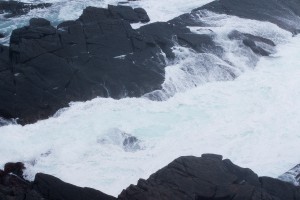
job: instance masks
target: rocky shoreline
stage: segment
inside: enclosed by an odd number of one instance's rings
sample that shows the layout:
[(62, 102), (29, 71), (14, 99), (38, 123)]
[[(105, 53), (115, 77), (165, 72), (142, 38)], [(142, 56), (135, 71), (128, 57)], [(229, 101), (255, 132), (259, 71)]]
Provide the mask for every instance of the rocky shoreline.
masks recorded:
[[(77, 20), (64, 22), (55, 27), (46, 19), (35, 18), (31, 19), (28, 26), (14, 30), (11, 37), (9, 46), (0, 45), (0, 119), (5, 119), (0, 125), (7, 125), (6, 120), (17, 119), (20, 124), (32, 123), (51, 116), (60, 109), (68, 106), (71, 101), (84, 101), (99, 97), (104, 97), (118, 99), (126, 97), (140, 97), (146, 95), (149, 99), (160, 100), (155, 91), (162, 90), (162, 85), (165, 79), (165, 69), (176, 57), (173, 51), (175, 45), (190, 49), (199, 54), (210, 54), (227, 63), (214, 66), (221, 70), (224, 76), (230, 80), (239, 76), (227, 66), (232, 64), (224, 58), (224, 48), (214, 41), (215, 33), (209, 29), (209, 25), (199, 19), (199, 13), (206, 11), (272, 23), (294, 35), (300, 32), (300, 4), (295, 0), (252, 0), (222, 0), (213, 2), (166, 22), (160, 22), (149, 24), (137, 29), (131, 27), (131, 23), (147, 23), (151, 20), (143, 8), (133, 8), (125, 6), (109, 6), (105, 8), (87, 7)], [(37, 174), (34, 181), (30, 182), (23, 175), (24, 163), (7, 163), (0, 172), (0, 200), (86, 200), (100, 199), (107, 200), (155, 200), (159, 199), (174, 200), (242, 200), (246, 199), (257, 200), (300, 200), (300, 176), (299, 165), (276, 179), (268, 177), (259, 177), (251, 170), (236, 166), (228, 159), (223, 160), (222, 156), (209, 154), (205, 154), (200, 157), (180, 157), (145, 180), (140, 179), (137, 184), (124, 189), (117, 198), (111, 196), (91, 188), (82, 188), (64, 182), (53, 176), (41, 173)], [(228, 40), (240, 42), (242, 48), (246, 48), (258, 57), (269, 56), (276, 45), (274, 41), (268, 38), (233, 30), (228, 35)], [(32, 9), (48, 7), (52, 4), (41, 4), (33, 5), (9, 1), (0, 3), (0, 14), (7, 18), (26, 14)], [(188, 27), (207, 27), (208, 32), (200, 34), (192, 32)], [(208, 73), (213, 66), (198, 66)], [(126, 150), (126, 143), (122, 144)], [(5, 37), (1, 32), (0, 37)]]
[[(212, 64), (199, 66), (204, 74), (217, 69), (223, 76), (216, 80), (231, 80), (239, 75), (230, 67), (231, 63), (224, 58), (224, 48), (214, 41), (215, 34), (212, 30), (200, 34), (192, 32), (188, 27), (203, 27), (210, 26), (201, 20), (201, 12), (208, 11), (236, 16), (244, 18), (271, 22), (296, 35), (300, 29), (298, 22), (300, 14), (300, 5), (294, 0), (285, 1), (272, 0), (254, 1), (250, 4), (245, 0), (235, 1), (226, 0), (213, 2), (166, 22), (158, 22), (145, 25), (138, 29), (133, 29), (130, 24), (139, 22), (144, 23), (150, 20), (145, 10), (141, 8), (132, 8), (128, 6), (110, 6), (106, 9), (90, 7), (86, 8), (77, 20), (63, 22), (54, 28), (49, 21), (42, 19), (31, 19), (29, 25), (12, 31), (9, 47), (0, 45), (0, 117), (7, 119), (17, 119), (20, 124), (34, 123), (39, 120), (48, 118), (60, 109), (68, 106), (70, 102), (91, 100), (96, 97), (106, 97), (118, 99), (126, 97), (140, 97), (144, 95), (151, 99), (158, 100), (162, 98), (158, 91), (163, 89), (162, 85), (165, 80), (165, 67), (174, 61), (175, 57), (173, 50), (174, 46), (188, 48), (199, 55), (209, 54), (223, 61)], [(232, 30), (227, 39), (241, 42), (241, 48), (249, 49), (257, 56), (270, 56), (276, 44), (271, 39)], [(4, 12), (6, 8), (1, 1), (0, 12)], [(25, 6), (30, 7), (27, 3)]]
[(46, 174), (38, 173), (33, 182), (26, 181), (23, 176), (24, 165), (21, 163), (6, 163), (4, 171), (0, 171), (0, 200), (16, 200), (20, 199), (27, 200), (109, 200), (117, 199), (122, 200), (247, 200), (300, 200), (300, 187), (280, 180), (268, 177), (259, 177), (251, 170), (246, 168), (242, 168), (234, 164), (229, 159), (223, 159), (221, 155), (208, 154), (204, 154), (200, 157), (196, 157), (190, 156), (178, 158), (165, 167), (153, 174), (146, 180), (140, 179), (136, 185), (131, 185), (122, 191), (120, 195), (116, 198), (94, 189), (78, 187), (64, 182), (55, 177)]

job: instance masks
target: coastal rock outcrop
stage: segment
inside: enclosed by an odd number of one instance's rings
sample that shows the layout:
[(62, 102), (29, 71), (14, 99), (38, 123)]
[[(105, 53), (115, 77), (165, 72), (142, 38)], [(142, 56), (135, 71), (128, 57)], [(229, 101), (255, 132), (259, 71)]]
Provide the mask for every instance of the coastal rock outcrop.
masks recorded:
[(154, 199), (177, 200), (225, 200), (243, 200), (247, 199), (256, 200), (296, 200), (300, 199), (300, 188), (279, 180), (267, 177), (259, 177), (254, 172), (249, 169), (239, 167), (235, 165), (228, 159), (222, 160), (222, 156), (206, 154), (200, 158), (194, 157), (181, 157), (177, 159), (164, 168), (152, 175), (146, 180), (141, 179), (136, 186), (132, 185), (125, 190), (119, 195), (119, 199), (124, 200), (150, 200)]
[(242, 168), (234, 164), (228, 159), (222, 159), (222, 156), (211, 154), (203, 154), (202, 157), (187, 156), (178, 158), (165, 167), (153, 174), (146, 180), (140, 179), (136, 185), (131, 185), (126, 189), (116, 198), (90, 188), (81, 188), (62, 181), (55, 177), (41, 173), (37, 174), (33, 182), (26, 181), (19, 172), (23, 169), (22, 163), (8, 163), (9, 170), (0, 171), (0, 196), (1, 200), (13, 200), (17, 199), (36, 200), (83, 200), (87, 199), (92, 200), (112, 200), (116, 199), (123, 200), (218, 200), (300, 200), (300, 187), (280, 180), (268, 177), (259, 177), (251, 170), (246, 168)]
[[(203, 72), (208, 74), (215, 69), (223, 76), (217, 80), (231, 80), (239, 75), (228, 65), (232, 64), (224, 57), (225, 50), (215, 40), (216, 34), (212, 31), (197, 33), (191, 31), (190, 27), (204, 27), (208, 26), (201, 18), (199, 11), (208, 10), (219, 13), (224, 13), (246, 18), (272, 22), (285, 29), (297, 34), (299, 28), (300, 4), (293, 0), (285, 1), (279, 1), (271, 0), (272, 7), (268, 0), (254, 1), (250, 5), (247, 0), (235, 1), (222, 0), (216, 1), (166, 22), (158, 22), (146, 25), (134, 30), (129, 23), (148, 22), (149, 18), (145, 10), (141, 8), (133, 8), (126, 6), (113, 6), (109, 5), (107, 9), (101, 8), (87, 7), (77, 20), (63, 22), (56, 27), (52, 26), (50, 22), (45, 19), (31, 19), (28, 26), (14, 30), (11, 35), (9, 47), (0, 45), (0, 117), (6, 119), (17, 119), (17, 123), (24, 124), (33, 123), (41, 119), (45, 119), (54, 114), (60, 109), (68, 106), (71, 101), (84, 101), (99, 97), (108, 97), (118, 99), (126, 97), (140, 97), (145, 95), (151, 99), (160, 100), (159, 95), (153, 95), (156, 91), (160, 91), (165, 80), (165, 67), (176, 59), (174, 47), (180, 47), (187, 48), (196, 53), (204, 55), (208, 54), (218, 61), (213, 63), (203, 64), (196, 64)], [(257, 56), (267, 56), (273, 53), (275, 43), (270, 39), (233, 30), (228, 36), (228, 40), (238, 40), (242, 48), (250, 49)]]

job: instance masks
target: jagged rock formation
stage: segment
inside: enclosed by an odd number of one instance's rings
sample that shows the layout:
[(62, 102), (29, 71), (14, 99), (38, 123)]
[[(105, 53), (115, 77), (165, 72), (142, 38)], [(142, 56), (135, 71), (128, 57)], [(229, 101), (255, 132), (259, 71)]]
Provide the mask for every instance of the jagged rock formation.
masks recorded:
[(21, 171), (24, 167), (19, 163), (8, 163), (9, 167), (0, 172), (0, 200), (7, 200), (23, 199), (28, 200), (40, 200), (44, 199), (51, 200), (112, 200), (116, 199), (123, 200), (247, 200), (300, 200), (300, 188), (289, 183), (280, 180), (267, 177), (258, 177), (253, 171), (235, 165), (228, 159), (222, 160), (222, 156), (210, 154), (205, 154), (200, 157), (180, 157), (162, 169), (150, 176), (148, 180), (140, 179), (137, 185), (131, 185), (116, 198), (112, 197), (101, 192), (90, 188), (82, 188), (64, 182), (52, 176), (44, 174), (37, 174), (34, 181), (31, 183), (23, 179)]
[(14, 1), (10, 0), (8, 1), (1, 1), (0, 4), (0, 14), (5, 14), (4, 17), (6, 18), (10, 18), (18, 16), (27, 14), (31, 9), (45, 8), (49, 7), (53, 4), (47, 3), (33, 4), (25, 3), (18, 1)]

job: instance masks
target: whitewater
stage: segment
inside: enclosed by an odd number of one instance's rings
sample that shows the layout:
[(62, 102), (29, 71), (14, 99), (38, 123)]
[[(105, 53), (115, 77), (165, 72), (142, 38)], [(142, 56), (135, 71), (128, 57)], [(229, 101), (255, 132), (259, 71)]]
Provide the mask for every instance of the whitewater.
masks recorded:
[[(213, 153), (220, 154), (241, 166), (250, 168), (260, 175), (277, 177), (300, 162), (298, 152), (300, 141), (300, 60), (299, 56), (300, 44), (300, 36), (294, 36), (272, 24), (208, 13), (202, 17), (211, 25), (211, 29), (217, 33), (216, 41), (226, 48), (228, 60), (236, 66), (233, 71), (240, 76), (236, 80), (223, 79), (217, 70), (204, 75), (195, 71), (198, 64), (220, 62), (215, 58), (205, 59), (186, 49), (175, 49), (177, 60), (166, 68), (166, 79), (163, 89), (172, 91), (160, 91), (170, 97), (163, 101), (150, 101), (147, 96), (140, 98), (127, 98), (119, 100), (98, 98), (85, 102), (73, 102), (70, 107), (60, 110), (55, 116), (31, 125), (22, 126), (14, 124), (0, 127), (0, 164), (12, 161), (23, 161), (26, 165), (26, 175), (31, 181), (36, 173), (41, 172), (53, 175), (65, 181), (81, 186), (86, 186), (95, 188), (115, 196), (130, 184), (135, 184), (139, 178), (145, 178), (166, 165), (179, 156), (192, 155), (199, 156), (204, 153)], [(227, 41), (223, 38), (232, 28), (249, 33), (253, 33), (270, 38), (277, 43), (276, 51), (272, 56), (259, 59), (248, 50), (240, 51), (236, 43)], [(165, 21), (209, 2), (192, 0), (188, 1), (177, 0), (175, 5), (173, 0), (164, 1), (148, 0), (149, 1), (131, 2), (132, 6), (141, 6), (147, 10), (152, 21)], [(69, 7), (61, 7), (62, 1), (54, 1), (60, 9), (51, 12), (58, 21), (79, 17), (83, 7), (99, 3), (100, 7), (117, 1), (95, 1), (70, 1)], [(124, 132), (140, 139), (139, 148), (127, 150), (123, 146)], [(190, 28), (195, 32), (208, 31), (197, 28)], [(26, 24), (26, 18), (14, 20), (23, 20)], [(29, 13), (28, 18), (35, 14)], [(190, 69), (194, 73), (187, 73)]]

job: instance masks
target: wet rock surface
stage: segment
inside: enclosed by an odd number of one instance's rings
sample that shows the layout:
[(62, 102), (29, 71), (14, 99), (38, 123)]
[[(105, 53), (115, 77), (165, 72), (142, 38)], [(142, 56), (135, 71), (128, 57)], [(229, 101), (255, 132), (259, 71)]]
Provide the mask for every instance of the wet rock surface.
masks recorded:
[[(152, 92), (161, 90), (165, 79), (165, 67), (175, 59), (174, 46), (179, 46), (188, 48), (199, 54), (211, 54), (222, 60), (224, 53), (224, 49), (214, 41), (215, 37), (214, 32), (195, 34), (186, 26), (206, 26), (205, 22), (200, 20), (197, 12), (207, 9), (214, 12), (225, 13), (258, 20), (269, 21), (294, 33), (298, 30), (299, 5), (294, 1), (276, 1), (274, 6), (263, 6), (270, 1), (255, 1), (249, 5), (246, 0), (234, 1), (223, 0), (214, 2), (173, 19), (168, 22), (159, 22), (146, 25), (138, 29), (133, 29), (129, 23), (148, 22), (149, 18), (145, 10), (141, 8), (133, 8), (126, 6), (110, 6), (106, 9), (102, 8), (87, 7), (78, 20), (63, 22), (54, 28), (49, 21), (42, 19), (31, 19), (29, 25), (13, 31), (11, 37), (9, 47), (0, 45), (0, 117), (7, 119), (18, 119), (18, 123), (23, 124), (33, 123), (41, 119), (45, 119), (52, 115), (61, 108), (67, 107), (70, 101), (84, 101), (99, 97), (109, 97), (117, 99), (128, 97), (140, 97), (145, 95), (151, 99), (160, 100), (156, 95), (146, 95)], [(248, 48), (258, 56), (267, 56), (273, 53), (274, 43), (271, 39), (234, 31), (227, 36), (231, 40), (239, 40), (242, 47)], [(220, 65), (219, 68), (227, 79), (233, 79), (238, 75), (224, 65)], [(210, 72), (209, 66), (200, 66), (204, 71)]]
[(55, 200), (83, 200), (87, 199), (92, 200), (111, 200), (115, 199), (126, 200), (195, 200), (243, 200), (247, 199), (256, 200), (300, 200), (300, 187), (280, 180), (267, 177), (258, 177), (254, 172), (249, 169), (240, 167), (234, 164), (228, 159), (223, 160), (221, 155), (205, 154), (200, 157), (187, 156), (178, 158), (165, 167), (153, 174), (146, 180), (140, 179), (136, 185), (131, 185), (116, 198), (90, 188), (82, 188), (66, 183), (55, 177), (45, 174), (38, 173), (32, 183), (27, 181), (22, 177), (24, 166), (22, 163), (8, 163), (5, 168), (4, 171), (0, 170), (0, 196), (1, 200), (13, 200), (17, 199), (36, 200), (40, 199)]

